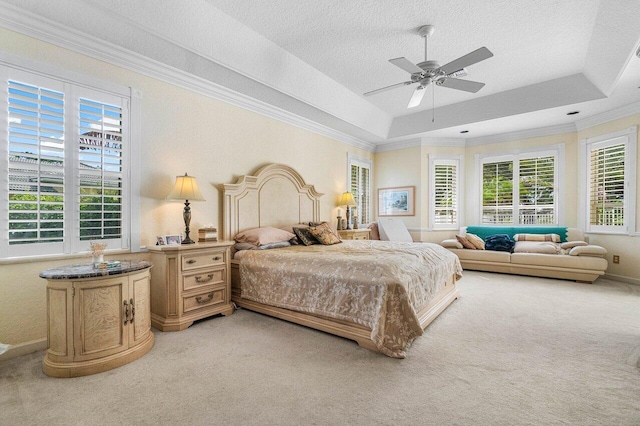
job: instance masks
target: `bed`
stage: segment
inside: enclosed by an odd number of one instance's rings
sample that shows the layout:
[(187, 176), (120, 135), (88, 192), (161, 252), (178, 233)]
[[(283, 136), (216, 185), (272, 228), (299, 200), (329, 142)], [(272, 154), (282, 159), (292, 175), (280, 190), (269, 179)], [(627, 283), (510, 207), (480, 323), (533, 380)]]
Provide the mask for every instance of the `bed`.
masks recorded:
[[(438, 245), (423, 243), (396, 243), (376, 241), (346, 241), (335, 245), (295, 246), (270, 250), (251, 250), (231, 262), (232, 300), (237, 306), (354, 340), (362, 347), (391, 357), (404, 358), (411, 343), (442, 312), (459, 296), (455, 283), (462, 271), (458, 258)], [(223, 197), (223, 236), (230, 241), (241, 231), (261, 227), (282, 228), (294, 224), (320, 221), (320, 194), (291, 167), (280, 164), (271, 164), (261, 168), (251, 175), (240, 176), (235, 183), (222, 185)]]

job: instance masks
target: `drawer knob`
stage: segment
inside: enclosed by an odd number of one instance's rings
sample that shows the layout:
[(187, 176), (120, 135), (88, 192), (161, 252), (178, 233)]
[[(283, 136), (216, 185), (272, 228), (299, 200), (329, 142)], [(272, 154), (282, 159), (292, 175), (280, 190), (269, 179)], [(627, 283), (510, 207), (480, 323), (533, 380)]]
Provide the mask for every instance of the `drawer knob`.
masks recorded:
[(206, 279), (204, 279), (200, 276), (196, 276), (195, 279), (197, 283), (205, 283), (213, 280), (213, 274), (208, 274)]
[(191, 259), (186, 262), (188, 264), (193, 264), (197, 262), (195, 259)]
[(197, 303), (204, 304), (209, 302), (213, 299), (214, 293), (212, 292), (208, 294), (206, 298), (201, 297), (203, 296), (198, 296), (195, 298), (197, 302)]
[(220, 256), (216, 256), (212, 258), (214, 261), (217, 261), (221, 259), (221, 258)]

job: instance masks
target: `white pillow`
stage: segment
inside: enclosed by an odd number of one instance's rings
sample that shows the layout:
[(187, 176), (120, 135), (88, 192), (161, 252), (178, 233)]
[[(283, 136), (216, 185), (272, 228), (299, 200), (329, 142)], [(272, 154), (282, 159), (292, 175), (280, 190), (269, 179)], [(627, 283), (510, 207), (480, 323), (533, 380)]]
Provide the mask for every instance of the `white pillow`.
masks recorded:
[(402, 220), (397, 218), (378, 218), (378, 226), (381, 240), (399, 242), (413, 242), (413, 240)]

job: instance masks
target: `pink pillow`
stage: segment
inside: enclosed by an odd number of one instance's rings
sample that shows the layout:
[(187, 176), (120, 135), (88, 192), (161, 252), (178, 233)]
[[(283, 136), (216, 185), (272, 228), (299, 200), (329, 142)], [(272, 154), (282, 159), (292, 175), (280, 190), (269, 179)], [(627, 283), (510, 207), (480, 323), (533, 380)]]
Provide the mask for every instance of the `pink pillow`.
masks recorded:
[(380, 236), (377, 222), (373, 222), (368, 225), (369, 230), (370, 228), (371, 230), (370, 235), (370, 239), (373, 240), (380, 240)]
[(239, 243), (243, 242), (252, 244), (258, 246), (280, 242), (285, 242), (295, 237), (295, 234), (284, 230), (271, 227), (262, 227), (245, 230), (239, 233), (234, 237), (235, 241)]

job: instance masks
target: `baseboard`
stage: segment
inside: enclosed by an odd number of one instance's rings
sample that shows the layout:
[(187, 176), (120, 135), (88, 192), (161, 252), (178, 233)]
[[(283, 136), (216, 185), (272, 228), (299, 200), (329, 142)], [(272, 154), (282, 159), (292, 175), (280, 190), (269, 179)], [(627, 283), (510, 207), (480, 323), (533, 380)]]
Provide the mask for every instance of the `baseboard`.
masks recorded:
[(28, 354), (48, 349), (47, 348), (47, 338), (42, 338), (44, 339), (40, 339), (22, 343), (15, 345), (10, 345), (6, 352), (0, 355), (0, 361), (6, 360)]
[(606, 273), (602, 276), (602, 278), (609, 279), (635, 285), (640, 285), (640, 279), (638, 278), (628, 277), (614, 274), (610, 274)]

